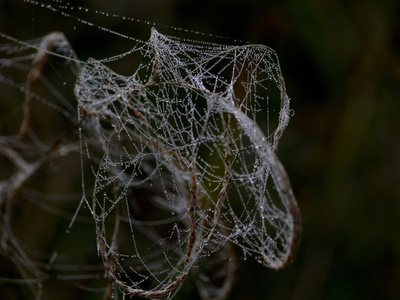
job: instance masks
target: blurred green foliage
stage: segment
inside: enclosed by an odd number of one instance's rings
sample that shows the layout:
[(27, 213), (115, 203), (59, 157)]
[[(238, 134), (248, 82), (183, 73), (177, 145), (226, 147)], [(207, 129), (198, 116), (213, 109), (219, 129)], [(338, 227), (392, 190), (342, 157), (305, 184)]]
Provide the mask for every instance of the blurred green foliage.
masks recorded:
[[(290, 0), (284, 1), (206, 0), (198, 2), (180, 0), (172, 1), (144, 1), (138, 5), (126, 0), (111, 1), (90, 1), (82, 5), (115, 13), (268, 45), (278, 52), (295, 114), (282, 138), (278, 155), (288, 171), (303, 217), (302, 241), (295, 262), (283, 272), (269, 271), (251, 260), (240, 260), (239, 279), (229, 299), (398, 299), (400, 295), (400, 224), (400, 97), (400, 1), (347, 1)], [(0, 31), (21, 39), (37, 37), (49, 29), (47, 22), (68, 30), (68, 26), (46, 18), (45, 13), (33, 10), (24, 16), (36, 16), (33, 21), (23, 22), (8, 0), (0, 1)], [(69, 28), (68, 37), (79, 56), (107, 53), (103, 47), (120, 47), (120, 45), (97, 40), (88, 32), (74, 32)], [(105, 26), (117, 31), (125, 31), (134, 37), (142, 34), (131, 31), (119, 21), (104, 19)], [(182, 289), (182, 300), (195, 296), (194, 286), (189, 281)], [(1, 126), (13, 126), (2, 121)]]

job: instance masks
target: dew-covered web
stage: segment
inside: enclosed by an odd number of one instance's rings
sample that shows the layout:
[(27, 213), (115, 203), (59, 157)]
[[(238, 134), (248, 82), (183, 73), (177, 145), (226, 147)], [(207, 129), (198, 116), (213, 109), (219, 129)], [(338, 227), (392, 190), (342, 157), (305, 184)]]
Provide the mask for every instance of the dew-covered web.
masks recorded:
[[(62, 34), (55, 33), (39, 40), (23, 42), (1, 35), (14, 43), (1, 46), (0, 81), (26, 93), (24, 116), (17, 138), (1, 138), (3, 155), (17, 167), (1, 186), (2, 204), (5, 208), (2, 214), (2, 230), (12, 247), (21, 249), (13, 260), (19, 265), (33, 260), (21, 256), (29, 256), (12, 234), (9, 209), (15, 202), (15, 192), (27, 184), (25, 178), (57, 157), (75, 153), (79, 165), (75, 175), (80, 178), (82, 193), (75, 212), (69, 215), (68, 229), (79, 226), (84, 206), (94, 222), (97, 251), (111, 288), (117, 288), (125, 295), (137, 295), (149, 298), (172, 298), (188, 275), (192, 275), (202, 299), (225, 299), (234, 282), (238, 257), (244, 260), (252, 258), (269, 268), (280, 269), (291, 263), (300, 237), (300, 214), (285, 171), (276, 155), (280, 138), (291, 116), (290, 102), (275, 51), (263, 45), (228, 45), (184, 39), (162, 34), (152, 27), (148, 41), (131, 38), (134, 44), (130, 51), (104, 59), (91, 59), (81, 63)], [(30, 111), (36, 103), (41, 103), (63, 116), (72, 125), (52, 142), (38, 140), (30, 125)], [(73, 87), (75, 103), (65, 100), (58, 87), (51, 86), (41, 72), (49, 57), (65, 61), (63, 67), (77, 77)], [(130, 76), (115, 73), (108, 64), (128, 56), (136, 57)], [(46, 276), (41, 268), (33, 263), (30, 267), (20, 266), (24, 278), (35, 278), (35, 283), (43, 281)], [(3, 74), (10, 68), (28, 70), (27, 84), (20, 84)], [(32, 91), (31, 86), (38, 78), (56, 99), (55, 103)], [(58, 0), (46, 8), (72, 18), (69, 5), (61, 6)], [(38, 155), (19, 156), (28, 147), (34, 148)], [(31, 137), (25, 144), (20, 136)], [(34, 60), (32, 67), (25, 63)], [(86, 25), (95, 26), (85, 20)]]

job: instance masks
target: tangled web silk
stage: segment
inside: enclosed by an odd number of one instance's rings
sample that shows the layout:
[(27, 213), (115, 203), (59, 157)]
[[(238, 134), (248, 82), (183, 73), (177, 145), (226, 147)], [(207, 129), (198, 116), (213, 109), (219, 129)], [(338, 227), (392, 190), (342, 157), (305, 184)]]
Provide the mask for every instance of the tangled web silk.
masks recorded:
[[(92, 166), (93, 185), (92, 212), (96, 223), (98, 246), (107, 272), (117, 285), (129, 293), (152, 298), (170, 295), (191, 271), (195, 274), (196, 282), (204, 299), (224, 298), (232, 284), (235, 262), (232, 244), (242, 249), (244, 257), (251, 256), (265, 266), (275, 269), (283, 268), (291, 261), (300, 236), (300, 216), (287, 176), (275, 153), (281, 136), (290, 118), (289, 101), (275, 52), (270, 48), (259, 45), (233, 46), (182, 42), (175, 38), (163, 35), (153, 29), (150, 40), (135, 50), (143, 56), (142, 62), (132, 76), (120, 76), (100, 62), (91, 58), (84, 64), (75, 86), (75, 95), (86, 118), (83, 124), (83, 139), (95, 138), (94, 149), (84, 149), (92, 161), (96, 154), (100, 154)], [(269, 121), (267, 133), (256, 124), (266, 117)]]

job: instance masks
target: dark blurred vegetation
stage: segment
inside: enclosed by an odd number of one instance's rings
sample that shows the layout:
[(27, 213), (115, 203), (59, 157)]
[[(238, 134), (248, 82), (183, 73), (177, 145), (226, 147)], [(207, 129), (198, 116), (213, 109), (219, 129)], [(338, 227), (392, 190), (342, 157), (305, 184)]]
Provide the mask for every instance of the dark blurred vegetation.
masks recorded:
[[(140, 1), (116, 0), (112, 1), (88, 1), (82, 5), (114, 13), (268, 45), (278, 52), (287, 88), (295, 113), (282, 139), (278, 154), (289, 174), (303, 217), (302, 241), (295, 262), (284, 271), (277, 272), (266, 269), (251, 260), (241, 261), (238, 281), (229, 299), (399, 299), (400, 295), (400, 145), (400, 93), (400, 1), (344, 1), (292, 0), (282, 1), (240, 0), (166, 1), (156, 0)], [(21, 39), (37, 37), (58, 26), (63, 30), (80, 57), (107, 54), (107, 47), (120, 47), (115, 44), (97, 40), (89, 31), (74, 31), (44, 11), (33, 9), (20, 17), (18, 11), (23, 5), (13, 4), (18, 10), (11, 10), (11, 1), (2, 0), (1, 4), (0, 31)], [(130, 32), (129, 23), (103, 18), (103, 26), (141, 38), (149, 33)], [(188, 297), (194, 287), (189, 283), (184, 286), (182, 299)]]

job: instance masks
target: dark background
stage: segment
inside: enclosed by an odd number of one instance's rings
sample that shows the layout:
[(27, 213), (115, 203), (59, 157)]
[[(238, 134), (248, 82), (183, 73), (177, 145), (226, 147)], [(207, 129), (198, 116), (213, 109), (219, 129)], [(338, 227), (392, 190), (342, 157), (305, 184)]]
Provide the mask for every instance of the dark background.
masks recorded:
[[(276, 50), (279, 56), (294, 114), (282, 138), (278, 155), (288, 172), (303, 218), (302, 240), (295, 261), (285, 270), (277, 272), (265, 268), (250, 260), (240, 261), (239, 278), (229, 299), (400, 299), (400, 104), (399, 100), (400, 76), (400, 1), (329, 1), (307, 0), (276, 1), (238, 0), (231, 1), (213, 0), (194, 1), (172, 0), (154, 0), (138, 1), (116, 0), (75, 2), (90, 8), (160, 23), (267, 45)], [(83, 26), (73, 29), (64, 18), (20, 2), (2, 0), (0, 8), (0, 31), (22, 40), (37, 37), (55, 29), (64, 31), (81, 60), (93, 55), (100, 58), (125, 51), (130, 48), (125, 39), (104, 40), (101, 33)], [(102, 26), (145, 40), (150, 32), (120, 19), (100, 17), (98, 21)], [(188, 283), (182, 298), (188, 297), (193, 286)], [(129, 66), (119, 66), (122, 73), (129, 73)], [(0, 289), (14, 289), (4, 284)], [(157, 27), (160, 32), (169, 28)]]

